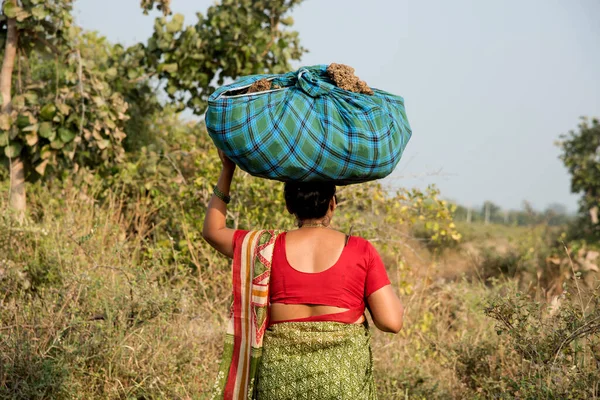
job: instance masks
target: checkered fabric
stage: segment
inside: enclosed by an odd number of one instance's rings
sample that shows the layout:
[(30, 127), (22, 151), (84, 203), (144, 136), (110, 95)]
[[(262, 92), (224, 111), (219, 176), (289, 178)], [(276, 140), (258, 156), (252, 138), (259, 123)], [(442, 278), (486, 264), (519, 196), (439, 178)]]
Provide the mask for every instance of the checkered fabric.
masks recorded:
[[(374, 88), (374, 95), (358, 94), (338, 88), (328, 77), (325, 65), (301, 68), (297, 71), (281, 75), (256, 75), (244, 77), (233, 83), (219, 88), (210, 97), (205, 120), (209, 134), (217, 147), (242, 169), (255, 176), (283, 181), (331, 181), (339, 185), (343, 185), (379, 179), (389, 175), (397, 165), (412, 134), (405, 111), (403, 98)], [(264, 78), (271, 80), (275, 89), (263, 92), (239, 95), (254, 82)]]

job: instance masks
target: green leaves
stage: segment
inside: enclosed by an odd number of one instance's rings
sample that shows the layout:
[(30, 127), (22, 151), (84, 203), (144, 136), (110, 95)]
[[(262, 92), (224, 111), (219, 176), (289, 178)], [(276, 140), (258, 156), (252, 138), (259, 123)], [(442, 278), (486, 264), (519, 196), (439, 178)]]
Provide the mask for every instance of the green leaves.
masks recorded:
[(16, 125), (21, 129), (25, 128), (31, 124), (30, 117), (26, 115), (20, 114), (19, 114), (16, 121)]
[(52, 123), (48, 122), (44, 122), (40, 124), (39, 131), (39, 135), (43, 138), (45, 138), (51, 141), (56, 137), (56, 133), (54, 129), (53, 128)]
[(184, 16), (181, 14), (176, 14), (172, 17), (171, 21), (166, 24), (166, 32), (171, 33), (175, 33), (179, 31), (183, 28), (184, 20)]
[(60, 140), (64, 143), (68, 143), (72, 141), (75, 137), (75, 133), (70, 130), (66, 128), (60, 128), (58, 131)]
[(58, 150), (63, 148), (65, 143), (60, 140), (62, 139), (58, 138), (56, 138), (50, 143), (50, 147), (53, 149)]
[(21, 152), (23, 147), (20, 143), (16, 142), (14, 142), (9, 145), (5, 147), (4, 148), (4, 154), (7, 156), (5, 157), (14, 158), (19, 156)]
[(40, 116), (43, 120), (47, 121), (51, 121), (54, 117), (56, 114), (56, 106), (51, 103), (47, 103), (40, 111)]
[(161, 72), (165, 72), (171, 74), (175, 74), (178, 70), (178, 64), (174, 63), (170, 63), (172, 64), (163, 64), (159, 65), (157, 69), (159, 73)]
[(9, 1), (4, 1), (3, 8), (4, 15), (8, 18), (15, 18), (20, 7), (19, 7), (15, 4)]
[(49, 14), (48, 12), (43, 5), (38, 5), (31, 10), (31, 12), (34, 18), (40, 21), (40, 20), (44, 20)]
[(600, 240), (600, 223), (594, 223), (593, 210), (600, 208), (600, 121), (596, 119), (582, 118), (578, 131), (573, 131), (561, 136), (557, 145), (562, 149), (561, 159), (571, 175), (571, 192), (583, 194), (580, 203), (580, 212), (584, 215), (579, 226), (579, 232), (574, 236), (583, 235), (589, 235), (596, 240)]
[(33, 92), (27, 92), (23, 94), (23, 95), (26, 101), (26, 104), (34, 106), (38, 105), (38, 97), (37, 93)]
[[(169, 21), (162, 17), (155, 21), (154, 31), (145, 48), (148, 71), (154, 72), (165, 81), (165, 87), (172, 103), (180, 109), (187, 107), (200, 116), (205, 110), (207, 97), (227, 79), (234, 79), (238, 76), (269, 72), (280, 73), (291, 69), (289, 61), (298, 60), (305, 51), (300, 45), (297, 32), (284, 30), (284, 26), (291, 26), (294, 20), (287, 15), (293, 7), (301, 2), (300, 0), (239, 0), (237, 1), (226, 1), (209, 8), (205, 16), (198, 14), (198, 21), (192, 26), (183, 27), (183, 16), (177, 14)], [(154, 2), (146, 1), (147, 6)]]
[(170, 5), (171, 0), (141, 0), (140, 5), (146, 15), (150, 11), (156, 6), (157, 9), (163, 12), (164, 16), (165, 15), (171, 14)]
[(9, 142), (9, 136), (7, 131), (0, 131), (0, 147), (2, 147), (6, 146)]
[(23, 22), (32, 15), (25, 9), (21, 7), (10, 1), (5, 1), (3, 8), (4, 15), (9, 18), (15, 18), (19, 22)]
[[(13, 98), (13, 113), (0, 115), (0, 158), (22, 154), (30, 158), (26, 162), (33, 166), (38, 173), (47, 175), (49, 171), (57, 172), (78, 165), (96, 169), (112, 167), (123, 158), (124, 151), (122, 147), (128, 106), (120, 92), (127, 92), (130, 87), (141, 88), (145, 83), (125, 87), (121, 83), (127, 77), (119, 71), (122, 52), (115, 54), (114, 47), (95, 34), (77, 35), (73, 41), (65, 41), (56, 37), (49, 24), (44, 24), (48, 41), (52, 41), (56, 54), (49, 58), (44, 50), (22, 50), (29, 52), (27, 57), (22, 57), (16, 67), (26, 68), (27, 74), (21, 74), (23, 92)], [(71, 4), (69, 0), (56, 0), (59, 2), (38, 2), (37, 6), (43, 5), (49, 13), (47, 19), (59, 16), (64, 19), (55, 21), (57, 26), (72, 27), (69, 13), (64, 14), (65, 8), (59, 10), (59, 5)], [(26, 45), (30, 32), (22, 29), (19, 44)], [(79, 76), (85, 77), (81, 85)], [(35, 14), (41, 16), (39, 9)]]

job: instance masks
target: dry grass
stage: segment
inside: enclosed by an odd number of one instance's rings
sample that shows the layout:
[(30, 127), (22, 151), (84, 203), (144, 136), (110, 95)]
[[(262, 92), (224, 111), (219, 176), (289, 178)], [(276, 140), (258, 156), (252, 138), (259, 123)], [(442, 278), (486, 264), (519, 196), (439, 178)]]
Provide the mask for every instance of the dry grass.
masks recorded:
[[(101, 207), (92, 200), (96, 194), (92, 188), (76, 189), (67, 187), (58, 193), (35, 193), (31, 196), (33, 220), (24, 226), (16, 226), (5, 213), (0, 218), (0, 399), (199, 399), (207, 397), (219, 361), (228, 299), (227, 283), (229, 278), (227, 263), (190, 236), (182, 246), (149, 242), (143, 230), (153, 229), (141, 205), (135, 213), (125, 213), (120, 195), (112, 193)], [(478, 280), (471, 263), (464, 261), (465, 253), (460, 248), (448, 251), (441, 256), (430, 253), (417, 242), (408, 242), (412, 249), (399, 256), (388, 249), (384, 256), (391, 277), (406, 306), (405, 329), (396, 336), (374, 331), (373, 348), (380, 399), (448, 399), (483, 398), (506, 389), (501, 377), (522, 378), (522, 361), (506, 337), (496, 335), (494, 321), (483, 313), (489, 299), (515, 292), (515, 283), (510, 280), (494, 285)], [(566, 363), (556, 365), (557, 376), (567, 371)], [(588, 351), (585, 368), (591, 368)]]
[(0, 281), (3, 291), (0, 301), (0, 398), (196, 398), (210, 387), (221, 345), (222, 333), (219, 321), (206, 307), (203, 296), (198, 289), (197, 277), (185, 270), (162, 264), (173, 256), (159, 252), (148, 253), (148, 244), (127, 232), (131, 222), (125, 219), (116, 199), (109, 201), (107, 207), (100, 208), (85, 199), (86, 195), (74, 190), (67, 192), (61, 201), (45, 205), (38, 221), (17, 227), (6, 217), (0, 227), (0, 246), (8, 257), (0, 259)]

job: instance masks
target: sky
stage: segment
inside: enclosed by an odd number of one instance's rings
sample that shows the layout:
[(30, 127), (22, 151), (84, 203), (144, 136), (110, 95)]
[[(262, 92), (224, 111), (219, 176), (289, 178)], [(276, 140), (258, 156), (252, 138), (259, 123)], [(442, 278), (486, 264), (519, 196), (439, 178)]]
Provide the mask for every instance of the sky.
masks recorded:
[[(468, 206), (476, 207), (489, 200), (505, 208), (520, 209), (525, 199), (540, 210), (553, 203), (562, 203), (570, 210), (576, 210), (578, 196), (570, 194), (570, 178), (559, 157), (560, 151), (554, 144), (560, 135), (576, 129), (581, 116), (600, 116), (600, 8), (599, 0), (499, 0), (495, 1), (461, 0), (369, 0), (306, 0), (291, 12), (302, 44), (310, 51), (294, 67), (335, 62), (351, 65), (359, 76), (371, 86), (403, 96), (413, 135), (396, 170), (386, 182), (392, 186), (424, 188), (436, 183), (443, 196)], [(97, 31), (112, 41), (129, 45), (146, 40), (152, 33), (153, 20), (159, 13), (143, 16), (137, 0), (77, 0), (75, 15), (77, 23), (86, 29)], [(184, 15), (189, 25), (196, 21), (196, 12), (203, 12), (214, 2), (203, 0), (172, 0), (173, 11)]]

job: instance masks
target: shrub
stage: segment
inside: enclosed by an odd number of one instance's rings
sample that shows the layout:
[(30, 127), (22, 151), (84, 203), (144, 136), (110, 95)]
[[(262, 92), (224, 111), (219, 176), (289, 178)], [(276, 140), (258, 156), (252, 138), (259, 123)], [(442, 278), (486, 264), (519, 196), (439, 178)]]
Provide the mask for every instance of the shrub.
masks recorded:
[(600, 336), (600, 303), (599, 288), (583, 294), (576, 281), (577, 295), (567, 290), (551, 305), (534, 301), (519, 292), (506, 296), (493, 298), (486, 310), (486, 314), (495, 320), (498, 335), (503, 335), (505, 345), (514, 351), (512, 372), (496, 378), (497, 384), (486, 390), (490, 395), (497, 396), (506, 390), (511, 397), (528, 398), (542, 397), (556, 399), (584, 399), (597, 397), (600, 393), (600, 379), (597, 362), (598, 357), (596, 344)]

